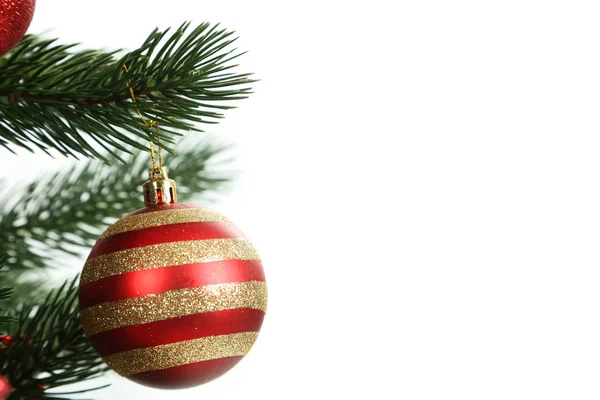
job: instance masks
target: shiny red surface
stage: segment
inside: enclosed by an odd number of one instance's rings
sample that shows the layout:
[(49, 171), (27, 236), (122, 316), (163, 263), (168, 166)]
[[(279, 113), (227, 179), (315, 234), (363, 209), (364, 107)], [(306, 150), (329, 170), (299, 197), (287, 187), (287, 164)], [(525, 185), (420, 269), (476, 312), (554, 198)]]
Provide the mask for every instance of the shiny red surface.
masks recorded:
[(11, 345), (13, 342), (13, 338), (9, 335), (0, 335), (0, 343), (7, 347)]
[(131, 248), (141, 247), (170, 242), (213, 239), (228, 238), (237, 238), (244, 237), (243, 233), (231, 223), (223, 222), (197, 222), (195, 223), (187, 223), (173, 224), (120, 233), (100, 240), (95, 244), (88, 258), (89, 259), (102, 255)]
[(1, 374), (0, 375), (0, 400), (2, 400), (7, 399), (10, 394), (12, 391), (12, 386), (8, 380)]
[(252, 281), (266, 281), (260, 261), (238, 260), (220, 261), (165, 267), (132, 272), (105, 278), (101, 280), (82, 285), (79, 291), (79, 308), (83, 309), (100, 303), (144, 296), (149, 294), (160, 293), (172, 290), (205, 286), (211, 284)]
[(262, 325), (265, 313), (261, 310), (249, 309), (234, 309), (193, 315), (134, 326), (120, 328), (94, 335), (90, 338), (93, 346), (101, 356), (105, 356), (116, 353), (135, 349), (151, 347), (204, 337), (245, 332), (259, 332)]
[(34, 13), (36, 4), (35, 0), (0, 0), (0, 56), (4, 54), (14, 47), (23, 37), (27, 31), (32, 20)]
[(196, 386), (210, 381), (222, 375), (234, 367), (243, 357), (231, 357), (205, 361), (167, 369), (153, 371), (134, 375), (127, 377), (133, 381), (151, 387), (162, 389), (182, 389)]

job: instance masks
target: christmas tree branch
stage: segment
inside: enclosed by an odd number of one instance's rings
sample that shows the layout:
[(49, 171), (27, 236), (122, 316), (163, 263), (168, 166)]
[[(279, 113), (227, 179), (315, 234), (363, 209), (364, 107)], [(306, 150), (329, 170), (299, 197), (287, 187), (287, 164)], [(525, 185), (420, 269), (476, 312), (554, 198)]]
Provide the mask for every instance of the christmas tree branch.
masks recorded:
[[(0, 301), (6, 300), (10, 298), (12, 295), (13, 290), (12, 288), (2, 287), (4, 288), (0, 288)], [(0, 316), (0, 333), (2, 333), (4, 327), (7, 323), (15, 321), (15, 318), (11, 316), (1, 315)], [(2, 344), (0, 344), (0, 349), (2, 346)], [(4, 311), (1, 308), (0, 311)]]
[[(10, 150), (14, 146), (28, 148), (55, 149), (65, 155), (90, 157), (104, 159), (102, 148), (110, 154), (116, 155), (118, 151), (128, 151), (130, 146), (140, 149), (146, 149), (139, 139), (158, 141), (158, 136), (150, 134), (148, 128), (137, 112), (141, 112), (147, 121), (159, 122), (162, 141), (167, 150), (180, 130), (200, 130), (196, 123), (216, 123), (224, 110), (231, 108), (230, 101), (246, 98), (250, 92), (251, 74), (230, 72), (237, 66), (231, 62), (240, 55), (231, 45), (235, 40), (233, 33), (205, 23), (190, 31), (187, 22), (171, 35), (167, 36), (168, 30), (153, 32), (140, 48), (117, 58), (117, 52), (87, 51), (72, 52), (74, 45), (56, 45), (53, 40), (44, 40), (32, 35), (27, 36), (12, 50), (0, 59), (0, 145)], [(130, 86), (136, 99), (133, 103)]]
[[(4, 329), (7, 324), (16, 320), (15, 317), (7, 315), (0, 315), (0, 334), (4, 333)], [(0, 287), (0, 302), (8, 299), (12, 296), (13, 292), (13, 288), (4, 287)], [(4, 266), (6, 261), (2, 258), (0, 258), (0, 271)], [(0, 349), (4, 348), (4, 344), (0, 343)], [(0, 307), (0, 312), (4, 312), (4, 308)]]
[[(15, 390), (11, 395), (10, 399), (62, 399), (62, 394), (51, 394), (46, 391), (59, 387), (95, 378), (108, 369), (91, 346), (81, 327), (77, 303), (77, 287), (75, 279), (70, 282), (66, 282), (62, 287), (49, 293), (41, 305), (33, 306), (24, 306), (18, 315), (19, 321), (11, 332), (12, 343), (0, 351), (0, 370), (9, 381)], [(100, 389), (100, 386), (88, 390)]]
[[(11, 297), (13, 293), (13, 289), (8, 287), (0, 287), (0, 302), (5, 301)], [(7, 323), (12, 322), (16, 320), (13, 316), (0, 315), (0, 334), (4, 333), (4, 329)], [(0, 257), (0, 271), (3, 269), (6, 263), (5, 259), (2, 257)], [(1, 350), (4, 346), (0, 341), (0, 348)], [(5, 310), (0, 306), (0, 312), (3, 312)]]
[[(5, 254), (8, 270), (2, 277), (3, 281), (14, 283), (24, 271), (31, 270), (40, 275), (44, 267), (55, 267), (64, 265), (64, 254), (80, 256), (91, 248), (102, 231), (116, 219), (143, 206), (141, 183), (148, 179), (149, 155), (138, 157), (128, 156), (125, 166), (115, 162), (111, 165), (92, 160), (83, 166), (74, 166), (69, 170), (32, 183), (22, 190), (14, 189), (4, 200), (5, 209), (0, 211), (0, 255)], [(184, 201), (192, 196), (201, 195), (220, 187), (229, 180), (227, 174), (210, 172), (209, 164), (216, 164), (215, 157), (222, 154), (225, 147), (204, 143), (196, 146), (187, 145), (185, 150), (169, 157), (169, 175), (178, 181), (179, 198)], [(19, 281), (18, 289), (35, 290), (34, 283), (24, 287)]]

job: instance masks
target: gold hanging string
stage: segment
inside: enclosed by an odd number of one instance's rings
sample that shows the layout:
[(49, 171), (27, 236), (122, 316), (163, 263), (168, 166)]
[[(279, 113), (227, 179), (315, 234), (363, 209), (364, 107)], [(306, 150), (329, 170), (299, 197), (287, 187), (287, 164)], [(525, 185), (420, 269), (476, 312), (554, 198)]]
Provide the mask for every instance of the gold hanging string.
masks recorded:
[[(162, 174), (163, 161), (162, 156), (162, 149), (160, 145), (160, 131), (159, 122), (152, 120), (147, 120), (143, 115), (138, 107), (136, 107), (136, 110), (143, 122), (149, 129), (149, 134), (152, 135), (152, 128), (154, 127), (157, 133), (158, 151), (159, 166), (157, 166), (154, 141), (150, 141), (150, 147), (153, 170), (154, 174)], [(132, 80), (128, 78), (128, 85), (131, 98), (133, 103), (137, 103), (135, 94), (132, 86)], [(123, 63), (123, 67), (126, 73), (130, 72), (129, 71), (126, 65)]]

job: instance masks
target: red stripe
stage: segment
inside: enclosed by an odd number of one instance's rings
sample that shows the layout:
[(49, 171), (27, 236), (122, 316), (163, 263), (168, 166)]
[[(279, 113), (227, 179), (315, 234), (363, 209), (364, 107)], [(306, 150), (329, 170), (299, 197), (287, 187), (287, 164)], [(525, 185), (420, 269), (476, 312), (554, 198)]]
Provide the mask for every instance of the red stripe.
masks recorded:
[(173, 266), (136, 271), (109, 277), (82, 285), (79, 290), (79, 302), (80, 309), (107, 302), (115, 301), (144, 296), (149, 294), (160, 293), (172, 290), (197, 287), (213, 284), (234, 282), (259, 281), (265, 281), (264, 272), (260, 261), (250, 260), (226, 260), (220, 261)]
[(91, 259), (106, 254), (128, 249), (147, 246), (164, 243), (181, 241), (217, 239), (226, 238), (237, 238), (244, 237), (243, 233), (230, 222), (196, 222), (172, 224), (146, 228), (133, 231), (119, 233), (100, 240), (94, 246), (88, 258)]
[(94, 348), (103, 357), (108, 355), (140, 348), (146, 348), (205, 337), (245, 332), (258, 332), (262, 325), (265, 313), (260, 310), (244, 308), (197, 314), (133, 326), (124, 327), (92, 335), (90, 339)]
[(140, 209), (129, 214), (127, 216), (144, 214), (147, 213), (161, 211), (177, 209), (204, 208), (201, 207), (179, 203), (168, 203), (164, 204), (148, 206), (142, 209)]
[(243, 357), (231, 357), (205, 361), (167, 369), (147, 372), (133, 375), (127, 378), (133, 381), (148, 386), (161, 389), (181, 389), (193, 387), (210, 381), (222, 375), (234, 367)]

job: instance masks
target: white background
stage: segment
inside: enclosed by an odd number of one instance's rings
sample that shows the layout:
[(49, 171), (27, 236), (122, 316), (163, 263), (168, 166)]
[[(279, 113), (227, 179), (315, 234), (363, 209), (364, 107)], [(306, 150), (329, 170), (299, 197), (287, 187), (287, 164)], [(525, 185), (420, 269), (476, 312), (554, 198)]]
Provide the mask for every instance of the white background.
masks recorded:
[[(240, 60), (243, 71), (254, 71), (262, 81), (254, 86), (257, 93), (210, 131), (236, 142), (241, 175), (225, 201), (212, 207), (230, 216), (253, 239), (263, 257), (270, 288), (269, 312), (257, 345), (240, 365), (218, 381), (190, 390), (170, 393), (143, 388), (111, 374), (112, 388), (96, 393), (97, 399), (237, 399), (522, 399), (598, 399), (600, 395), (600, 186), (600, 6), (594, 1), (299, 1), (112, 1), (39, 0), (31, 32), (47, 31), (65, 41), (110, 49), (136, 47), (154, 27), (178, 26), (184, 20), (219, 22), (240, 34), (239, 48), (251, 51)], [(13, 179), (33, 177), (47, 169), (44, 155), (12, 157), (1, 151), (0, 168)], [(64, 159), (51, 162), (52, 167), (66, 164)]]

